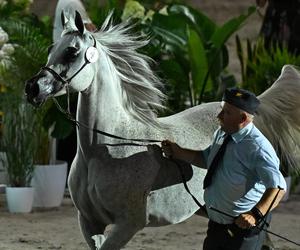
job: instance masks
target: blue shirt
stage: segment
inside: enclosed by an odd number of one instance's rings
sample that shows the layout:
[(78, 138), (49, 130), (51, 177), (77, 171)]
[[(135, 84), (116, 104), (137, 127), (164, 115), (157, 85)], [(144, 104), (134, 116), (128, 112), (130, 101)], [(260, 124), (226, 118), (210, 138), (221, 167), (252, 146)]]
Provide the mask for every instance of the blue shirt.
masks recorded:
[[(272, 145), (262, 133), (255, 127), (252, 122), (245, 127), (232, 135), (232, 139), (227, 145), (223, 158), (219, 161), (219, 165), (213, 177), (211, 185), (204, 190), (204, 200), (206, 205), (209, 218), (214, 221), (223, 224), (233, 223), (233, 219), (227, 216), (209, 209), (211, 206), (227, 213), (235, 217), (250, 210), (261, 198), (267, 188), (276, 188), (280, 187), (286, 189), (286, 183), (279, 169), (279, 160)], [(203, 156), (208, 167), (223, 142), (225, 133), (219, 128), (215, 133), (213, 142), (210, 147), (203, 151)]]

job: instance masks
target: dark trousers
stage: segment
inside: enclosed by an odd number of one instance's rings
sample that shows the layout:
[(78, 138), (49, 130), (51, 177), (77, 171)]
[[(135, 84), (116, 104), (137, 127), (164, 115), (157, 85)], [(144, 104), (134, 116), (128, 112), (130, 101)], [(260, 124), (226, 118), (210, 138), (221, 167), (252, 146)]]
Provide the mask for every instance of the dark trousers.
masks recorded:
[[(262, 246), (266, 234), (264, 230), (259, 230), (256, 226), (252, 229), (242, 229), (234, 224), (230, 224), (226, 225), (216, 223), (210, 220), (208, 224), (207, 236), (204, 241), (203, 250), (260, 250)], [(267, 221), (269, 224), (270, 220), (270, 216), (268, 216)]]

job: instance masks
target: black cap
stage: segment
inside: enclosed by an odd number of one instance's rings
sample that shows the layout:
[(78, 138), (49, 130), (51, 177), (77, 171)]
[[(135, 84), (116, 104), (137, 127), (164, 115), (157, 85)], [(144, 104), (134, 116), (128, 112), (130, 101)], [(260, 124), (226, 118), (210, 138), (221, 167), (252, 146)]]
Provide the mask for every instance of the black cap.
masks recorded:
[(224, 93), (222, 100), (232, 105), (236, 106), (236, 107), (245, 111), (248, 113), (253, 114), (257, 111), (257, 107), (259, 106), (260, 102), (255, 95), (255, 94), (249, 91), (235, 87), (231, 88), (227, 88)]

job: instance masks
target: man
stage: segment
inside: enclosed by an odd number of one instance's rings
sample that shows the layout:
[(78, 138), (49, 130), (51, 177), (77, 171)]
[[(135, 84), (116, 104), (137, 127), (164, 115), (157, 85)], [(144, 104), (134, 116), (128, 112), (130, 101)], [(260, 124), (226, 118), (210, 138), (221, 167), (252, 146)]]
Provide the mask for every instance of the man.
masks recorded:
[(279, 170), (279, 160), (273, 148), (268, 140), (253, 124), (253, 118), (259, 104), (259, 101), (253, 93), (242, 89), (234, 88), (228, 88), (224, 93), (221, 112), (217, 115), (221, 126), (215, 133), (212, 144), (206, 149), (202, 151), (196, 151), (182, 148), (175, 143), (166, 140), (162, 142), (162, 149), (166, 156), (180, 159), (199, 167), (209, 169), (204, 181), (204, 199), (209, 220), (207, 235), (203, 245), (203, 250), (210, 250), (261, 249), (265, 233), (254, 226), (264, 224), (266, 213), (278, 205), (285, 192), (286, 184), (282, 175)]

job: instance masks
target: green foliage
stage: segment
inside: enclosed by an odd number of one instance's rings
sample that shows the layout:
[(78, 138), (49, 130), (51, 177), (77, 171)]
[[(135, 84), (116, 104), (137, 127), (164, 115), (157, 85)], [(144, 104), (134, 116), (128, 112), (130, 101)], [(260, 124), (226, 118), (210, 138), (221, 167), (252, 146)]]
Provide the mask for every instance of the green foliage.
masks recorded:
[(172, 4), (159, 10), (153, 9), (145, 9), (145, 15), (137, 20), (139, 23), (137, 30), (140, 30), (150, 38), (150, 43), (142, 52), (153, 58), (157, 63), (157, 69), (163, 79), (166, 79), (166, 93), (169, 98), (168, 105), (173, 112), (181, 111), (191, 106), (210, 101), (219, 100), (225, 88), (236, 83), (234, 77), (227, 72), (226, 68), (228, 64), (228, 52), (225, 44), (232, 34), (237, 31), (249, 16), (255, 11), (254, 7), (249, 8), (247, 13), (231, 19), (224, 24), (219, 26), (202, 12), (186, 5), (182, 4)]
[(120, 22), (121, 12), (122, 14), (123, 5), (121, 0), (109, 0), (105, 1), (105, 4), (100, 4), (100, 1), (96, 0), (86, 0), (85, 2), (85, 6), (86, 10), (88, 13), (90, 18), (97, 27), (100, 27), (110, 12), (113, 10), (116, 18), (115, 22)]
[(33, 156), (37, 148), (36, 131), (36, 117), (35, 112), (30, 105), (23, 102), (18, 102), (15, 97), (6, 95), (1, 97), (1, 108), (4, 108), (3, 101), (11, 106), (5, 108), (3, 120), (3, 134), (0, 142), (2, 151), (6, 152), (6, 160), (1, 158), (3, 165), (7, 170), (9, 180), (8, 180), (11, 186), (20, 187), (29, 186), (32, 177), (33, 169)]
[[(15, 19), (6, 19), (4, 20), (0, 20), (0, 26), (8, 33), (9, 37), (10, 43), (17, 45), (15, 53), (11, 59), (12, 64), (9, 69), (12, 78), (16, 73), (18, 76), (17, 80), (22, 81), (18, 84), (14, 84), (24, 88), (24, 82), (33, 76), (39, 68), (47, 59), (47, 49), (51, 41), (51, 40), (41, 34), (40, 29), (35, 27), (33, 24), (22, 21)], [(12, 79), (5, 79), (7, 80), (12, 81)]]
[(25, 81), (33, 76), (45, 62), (47, 58), (47, 48), (51, 41), (45, 30), (46, 22), (41, 22), (34, 16), (29, 15), (25, 16), (17, 16), (13, 15), (6, 18), (0, 17), (0, 26), (7, 34), (9, 38), (8, 44), (13, 48), (13, 53), (4, 56), (0, 63), (0, 83), (3, 90), (0, 94), (0, 109), (3, 114), (3, 129), (1, 137), (1, 150), (6, 152), (7, 161), (3, 161), (8, 173), (10, 186), (26, 186), (30, 185), (34, 163), (44, 161), (41, 157), (50, 158), (43, 153), (48, 151), (48, 131), (43, 125), (43, 118), (48, 107), (38, 110), (34, 109), (32, 105), (28, 104), (24, 94), (24, 87)]
[(290, 53), (286, 47), (282, 47), (278, 45), (275, 45), (268, 49), (265, 46), (264, 41), (262, 38), (258, 40), (252, 45), (248, 40), (246, 44), (246, 48), (244, 49), (240, 40), (238, 36), (236, 37), (237, 51), (240, 62), (242, 77), (242, 87), (246, 89), (250, 90), (258, 95), (262, 93), (272, 85), (279, 76), (284, 65), (289, 64), (300, 66), (300, 57)]
[(187, 5), (181, 0), (174, 1), (170, 0), (160, 1), (153, 0), (141, 1), (127, 0), (124, 6), (122, 1), (114, 0), (108, 1), (107, 4), (100, 7), (98, 1), (94, 0), (88, 0), (85, 5), (91, 19), (95, 23), (99, 26), (104, 20), (110, 10), (114, 9), (115, 23), (130, 17), (136, 22), (135, 30), (150, 38), (150, 43), (146, 47), (142, 49), (142, 52), (153, 58), (157, 63), (156, 70), (166, 83), (166, 93), (169, 98), (167, 105), (173, 113), (181, 111), (191, 106), (210, 101), (219, 100), (225, 88), (236, 84), (233, 75), (228, 73), (226, 69), (228, 62), (228, 52), (225, 44), (232, 34), (238, 30), (249, 16), (255, 11), (255, 7), (250, 7), (246, 13), (231, 19), (220, 26), (202, 12)]
[(30, 0), (20, 0), (16, 1), (12, 0), (8, 0), (4, 1), (0, 1), (0, 15), (1, 19), (16, 17), (17, 18), (21, 17), (25, 17), (28, 13), (31, 2)]
[[(283, 46), (284, 47), (274, 44), (271, 48), (266, 48), (263, 39), (259, 39), (254, 43), (252, 45), (248, 39), (246, 43), (246, 48), (244, 48), (241, 41), (237, 35), (236, 39), (237, 49), (238, 56), (240, 61), (242, 77), (242, 81), (241, 85), (242, 87), (251, 91), (258, 95), (262, 93), (270, 87), (274, 83), (281, 73), (282, 67), (287, 64), (295, 65), (296, 66), (300, 66), (300, 57), (293, 54), (288, 51), (287, 47)], [(280, 168), (283, 175), (286, 176), (293, 174), (296, 176), (299, 174), (296, 172), (292, 173), (287, 162), (281, 162)], [(281, 155), (280, 151), (276, 153), (280, 156)]]

